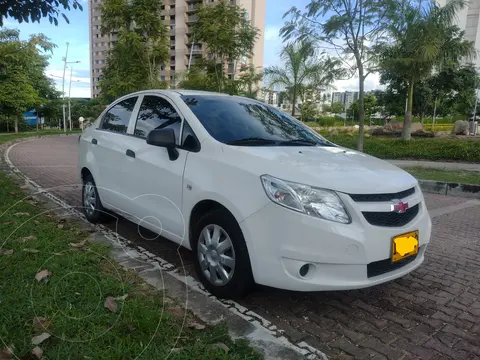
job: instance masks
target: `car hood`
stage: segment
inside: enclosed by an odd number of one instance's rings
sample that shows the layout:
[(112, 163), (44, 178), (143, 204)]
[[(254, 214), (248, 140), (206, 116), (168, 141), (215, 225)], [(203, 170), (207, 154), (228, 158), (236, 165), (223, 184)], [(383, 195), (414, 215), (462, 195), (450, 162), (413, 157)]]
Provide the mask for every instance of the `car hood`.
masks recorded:
[(405, 171), (387, 162), (363, 153), (340, 147), (258, 147), (224, 146), (223, 153), (229, 153), (228, 158), (234, 160), (236, 164), (245, 164), (248, 170), (254, 172), (258, 175), (267, 174), (286, 180), (334, 190), (341, 192), (352, 194), (379, 193), (393, 193), (402, 191), (417, 185), (417, 180)]

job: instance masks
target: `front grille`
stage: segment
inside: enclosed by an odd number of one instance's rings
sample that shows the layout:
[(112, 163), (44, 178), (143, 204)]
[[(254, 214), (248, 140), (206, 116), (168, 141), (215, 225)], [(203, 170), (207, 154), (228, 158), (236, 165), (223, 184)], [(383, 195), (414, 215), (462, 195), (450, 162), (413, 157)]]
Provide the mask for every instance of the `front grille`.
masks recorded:
[(371, 225), (387, 227), (400, 227), (406, 225), (416, 217), (419, 211), (419, 204), (407, 209), (405, 213), (387, 212), (362, 212), (365, 218)]
[(387, 259), (374, 262), (367, 264), (367, 276), (368, 278), (376, 276), (381, 275), (388, 272), (393, 271), (402, 267), (415, 260), (418, 254), (408, 257), (404, 259), (394, 263), (393, 264), (391, 259)]
[(381, 202), (390, 201), (396, 199), (402, 199), (415, 193), (415, 187), (401, 192), (386, 194), (349, 194), (352, 199), (356, 202)]

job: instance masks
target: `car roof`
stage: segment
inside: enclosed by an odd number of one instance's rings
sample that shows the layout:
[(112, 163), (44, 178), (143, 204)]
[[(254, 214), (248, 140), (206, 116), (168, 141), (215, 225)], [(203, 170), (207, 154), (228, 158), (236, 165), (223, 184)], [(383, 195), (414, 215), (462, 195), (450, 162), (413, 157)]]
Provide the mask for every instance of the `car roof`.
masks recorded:
[[(146, 90), (135, 92), (127, 95), (125, 96), (138, 95), (148, 93), (153, 93), (151, 92), (162, 94), (173, 96), (185, 96), (204, 95), (225, 96), (225, 97), (229, 96), (233, 96), (233, 95), (222, 93), (206, 91), (195, 90), (171, 89), (149, 89), (151, 90)], [(241, 97), (239, 96), (235, 96), (233, 97)]]

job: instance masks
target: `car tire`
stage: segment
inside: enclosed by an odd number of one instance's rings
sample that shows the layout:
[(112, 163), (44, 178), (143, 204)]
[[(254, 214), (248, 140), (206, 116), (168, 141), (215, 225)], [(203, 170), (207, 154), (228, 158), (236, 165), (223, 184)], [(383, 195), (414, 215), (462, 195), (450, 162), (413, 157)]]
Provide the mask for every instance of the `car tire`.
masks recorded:
[[(192, 234), (194, 238), (192, 249), (195, 254), (195, 270), (203, 286), (212, 294), (220, 298), (238, 298), (245, 294), (254, 284), (249, 255), (245, 240), (242, 232), (236, 220), (231, 214), (224, 210), (214, 210), (202, 216), (196, 224)], [(209, 246), (206, 242), (206, 237), (207, 231), (213, 241)], [(220, 234), (217, 243), (215, 238), (218, 233)], [(232, 263), (232, 257), (234, 261), (233, 268), (231, 267)], [(215, 242), (220, 245), (214, 245)]]
[(92, 223), (97, 223), (102, 222), (108, 219), (108, 214), (106, 210), (103, 206), (101, 202), (95, 182), (92, 175), (88, 174), (83, 180), (82, 193), (82, 206), (83, 212), (87, 220)]

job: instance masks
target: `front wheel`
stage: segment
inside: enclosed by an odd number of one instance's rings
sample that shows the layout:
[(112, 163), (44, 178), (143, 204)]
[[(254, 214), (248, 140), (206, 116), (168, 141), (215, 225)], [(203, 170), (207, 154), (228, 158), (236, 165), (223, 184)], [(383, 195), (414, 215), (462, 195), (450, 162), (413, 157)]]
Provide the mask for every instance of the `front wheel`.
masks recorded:
[(246, 245), (242, 232), (235, 219), (230, 214), (223, 210), (216, 210), (208, 213), (199, 220), (195, 228), (193, 235), (196, 239), (193, 249), (196, 253), (195, 260), (195, 268), (200, 280), (207, 290), (214, 295), (221, 298), (236, 298), (248, 291), (253, 283), (253, 279), (248, 251)]

